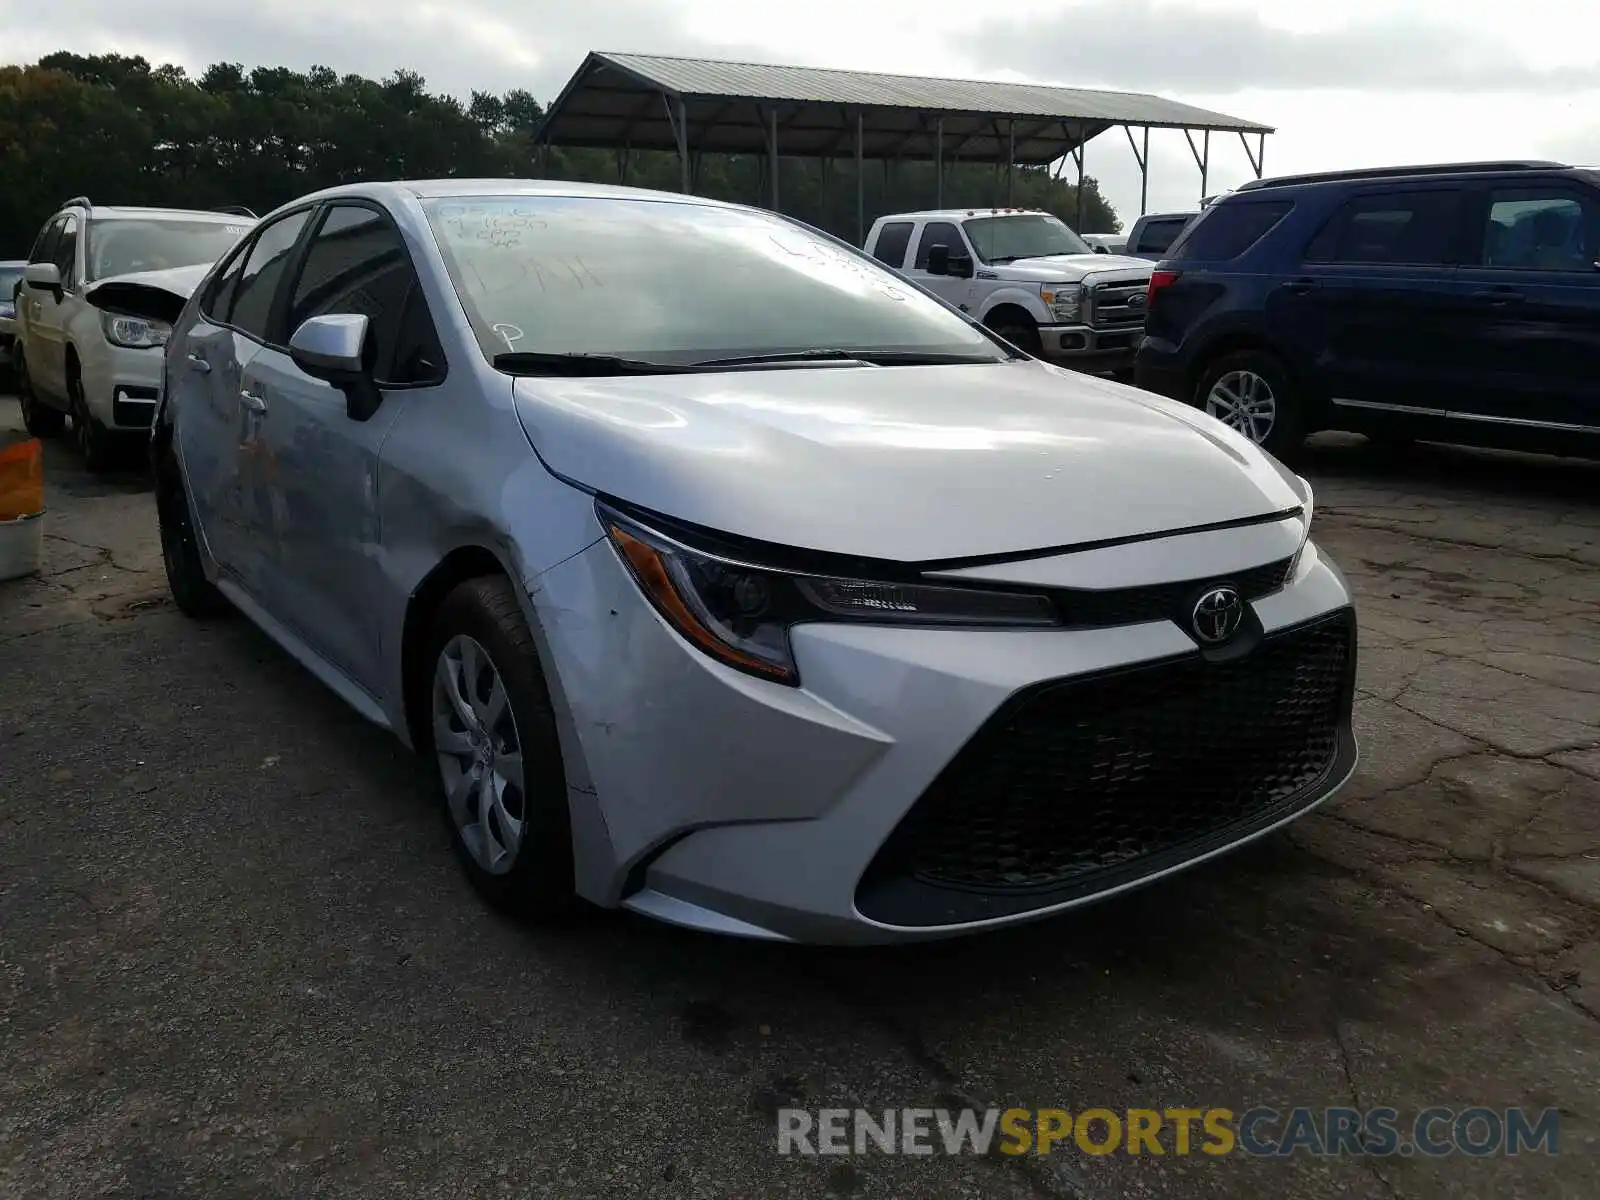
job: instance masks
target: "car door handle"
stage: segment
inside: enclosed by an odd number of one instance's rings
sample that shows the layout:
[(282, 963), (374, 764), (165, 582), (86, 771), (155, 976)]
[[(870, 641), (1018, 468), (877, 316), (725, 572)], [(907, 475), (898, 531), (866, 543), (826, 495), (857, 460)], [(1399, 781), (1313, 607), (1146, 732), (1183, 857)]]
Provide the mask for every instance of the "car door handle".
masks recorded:
[(1521, 293), (1506, 287), (1498, 287), (1471, 292), (1469, 297), (1474, 300), (1487, 301), (1493, 304), (1500, 305), (1522, 301), (1524, 297)]
[(247, 390), (242, 390), (239, 394), (240, 400), (244, 407), (257, 414), (264, 414), (267, 410), (267, 405), (264, 398)]
[(1283, 290), (1291, 295), (1304, 295), (1316, 290), (1320, 286), (1317, 280), (1306, 278), (1294, 280), (1283, 285)]
[(207, 374), (211, 372), (211, 367), (208, 361), (202, 356), (197, 353), (190, 353), (186, 358), (187, 363), (192, 370), (202, 374)]

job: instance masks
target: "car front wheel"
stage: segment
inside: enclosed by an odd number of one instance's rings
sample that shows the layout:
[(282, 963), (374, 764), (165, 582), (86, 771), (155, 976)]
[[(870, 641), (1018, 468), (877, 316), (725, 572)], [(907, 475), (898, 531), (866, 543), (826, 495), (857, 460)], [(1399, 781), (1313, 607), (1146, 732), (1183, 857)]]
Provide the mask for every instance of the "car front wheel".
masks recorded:
[(454, 850), (475, 888), (496, 908), (527, 918), (548, 919), (568, 911), (573, 895), (572, 847), (565, 778), (554, 714), (535, 645), (508, 580), (486, 576), (459, 584), (442, 603), (430, 644), (426, 752), (433, 759)]
[(168, 458), (157, 465), (155, 490), (159, 533), (165, 571), (174, 602), (181, 612), (193, 618), (202, 619), (225, 614), (232, 606), (205, 575), (197, 535), (181, 477), (175, 462)]

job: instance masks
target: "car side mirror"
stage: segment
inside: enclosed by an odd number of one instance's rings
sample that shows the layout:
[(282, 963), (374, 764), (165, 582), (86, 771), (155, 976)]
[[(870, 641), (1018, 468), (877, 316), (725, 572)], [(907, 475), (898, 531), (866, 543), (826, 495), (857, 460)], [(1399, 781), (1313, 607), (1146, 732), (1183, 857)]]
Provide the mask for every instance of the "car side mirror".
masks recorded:
[(950, 274), (950, 251), (948, 246), (942, 243), (934, 243), (929, 249), (926, 268), (929, 274), (943, 276)]
[(361, 314), (331, 314), (309, 318), (294, 331), (289, 342), (290, 356), (297, 367), (306, 374), (325, 381), (344, 392), (347, 404), (347, 413), (352, 420), (365, 421), (373, 416), (381, 403), (382, 397), (372, 374), (374, 348), (368, 316)]
[(58, 302), (63, 298), (63, 281), (59, 267), (54, 263), (48, 262), (28, 263), (24, 271), (24, 281), (32, 289), (50, 292)]
[(971, 257), (963, 254), (950, 255), (947, 263), (949, 274), (959, 278), (972, 278), (974, 271), (974, 265)]

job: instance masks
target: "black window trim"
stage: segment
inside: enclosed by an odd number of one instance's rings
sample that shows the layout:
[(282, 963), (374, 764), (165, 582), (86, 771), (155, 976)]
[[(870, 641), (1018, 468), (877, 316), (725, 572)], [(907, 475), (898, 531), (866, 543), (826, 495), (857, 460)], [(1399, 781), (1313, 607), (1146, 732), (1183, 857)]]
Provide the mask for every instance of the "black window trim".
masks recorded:
[[(1463, 180), (1405, 180), (1339, 190), (1327, 214), (1303, 240), (1298, 259), (1302, 266), (1324, 270), (1361, 272), (1403, 270), (1454, 271), (1463, 265), (1465, 226), (1472, 199), (1472, 189)], [(1458, 200), (1453, 227), (1447, 232), (1441, 262), (1353, 262), (1309, 257), (1312, 246), (1337, 222), (1343, 221), (1352, 207), (1359, 202), (1388, 195), (1411, 195), (1423, 192), (1455, 194)]]
[(1497, 265), (1483, 262), (1483, 237), (1496, 192), (1545, 192), (1572, 198), (1587, 213), (1600, 214), (1600, 194), (1565, 176), (1541, 176), (1533, 179), (1501, 178), (1476, 182), (1469, 196), (1465, 214), (1467, 227), (1462, 267), (1474, 271), (1531, 273), (1554, 281), (1589, 274), (1582, 270), (1561, 270), (1524, 266)]
[[(380, 203), (365, 197), (328, 197), (306, 207), (314, 210), (304, 227), (281, 277), (269, 311), (268, 333), (283, 332), (283, 344), (267, 341), (259, 344), (289, 356), (287, 340), (293, 334), (286, 326), (294, 288), (298, 282), (311, 246), (332, 207), (358, 207), (374, 212), (396, 235), (434, 331), (434, 344), (438, 349), (440, 360), (438, 376), (432, 380), (407, 383), (390, 383), (374, 380), (382, 392), (430, 389), (443, 386), (449, 376), (449, 361), (435, 316), (427, 306), (427, 300), (415, 259), (402, 231), (390, 212)], [(302, 209), (297, 208), (281, 215), (286, 217)]]

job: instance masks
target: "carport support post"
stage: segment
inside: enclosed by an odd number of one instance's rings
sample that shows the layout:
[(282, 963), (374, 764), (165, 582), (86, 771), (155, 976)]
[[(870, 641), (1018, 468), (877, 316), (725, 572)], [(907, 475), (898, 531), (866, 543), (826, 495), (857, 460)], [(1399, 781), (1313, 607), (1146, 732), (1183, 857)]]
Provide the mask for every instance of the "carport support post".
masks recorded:
[(1006, 182), (1006, 204), (1009, 208), (1013, 205), (1014, 179), (1015, 147), (1015, 124), (1013, 120), (1008, 123), (1008, 152)]
[(1075, 157), (1078, 175), (1076, 188), (1075, 211), (1075, 226), (1081, 230), (1084, 222), (1083, 209), (1085, 143), (1080, 142), (1076, 150)]
[(776, 105), (768, 109), (767, 147), (768, 151), (770, 194), (770, 207), (775, 212), (780, 211), (779, 165), (778, 144), (778, 118)]
[(863, 114), (858, 110), (855, 115), (855, 158), (857, 193), (857, 217), (858, 229), (857, 246), (864, 246), (865, 242), (864, 166), (863, 132)]
[(1210, 129), (1203, 131), (1202, 145), (1203, 149), (1201, 165), (1201, 198), (1203, 201), (1207, 193), (1209, 158), (1209, 151)]
[(1131, 127), (1125, 125), (1124, 129), (1139, 166), (1141, 175), (1141, 191), (1140, 216), (1145, 215), (1147, 209), (1148, 153), (1149, 130), (1148, 126), (1143, 128), (1143, 150), (1134, 140)]
[(690, 174), (691, 168), (687, 135), (686, 107), (682, 97), (670, 97), (663, 91), (663, 99), (668, 111), (669, 122), (672, 126), (680, 164), (680, 191), (686, 194), (692, 192)]
[(935, 121), (935, 132), (936, 208), (943, 209), (943, 192), (944, 178), (943, 155), (943, 119), (941, 114)]

